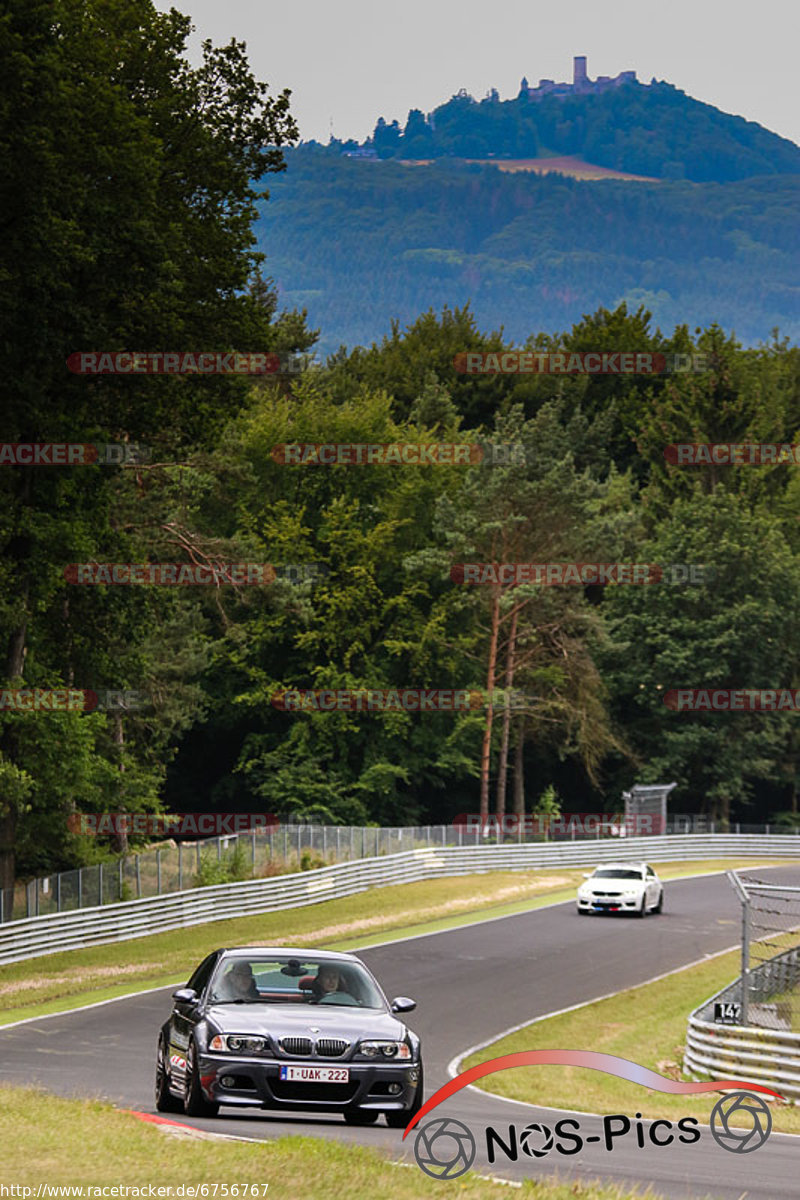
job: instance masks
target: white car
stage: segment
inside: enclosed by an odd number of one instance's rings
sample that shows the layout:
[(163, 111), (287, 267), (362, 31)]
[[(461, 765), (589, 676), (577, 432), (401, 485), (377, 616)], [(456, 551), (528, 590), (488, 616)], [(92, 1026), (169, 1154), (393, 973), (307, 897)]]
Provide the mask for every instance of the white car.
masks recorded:
[(580, 916), (593, 912), (628, 912), (643, 918), (648, 912), (661, 913), (663, 908), (663, 886), (652, 867), (645, 863), (611, 863), (598, 866), (591, 875), (585, 875), (585, 881), (577, 890), (577, 911)]

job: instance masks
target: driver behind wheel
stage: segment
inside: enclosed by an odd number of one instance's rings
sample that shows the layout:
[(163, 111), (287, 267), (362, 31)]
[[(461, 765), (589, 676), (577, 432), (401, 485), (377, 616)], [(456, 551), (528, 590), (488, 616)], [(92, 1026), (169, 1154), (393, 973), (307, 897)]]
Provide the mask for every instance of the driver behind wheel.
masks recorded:
[(336, 966), (323, 964), (319, 967), (317, 975), (312, 984), (312, 990), (318, 998), (339, 991), (345, 991), (340, 972)]

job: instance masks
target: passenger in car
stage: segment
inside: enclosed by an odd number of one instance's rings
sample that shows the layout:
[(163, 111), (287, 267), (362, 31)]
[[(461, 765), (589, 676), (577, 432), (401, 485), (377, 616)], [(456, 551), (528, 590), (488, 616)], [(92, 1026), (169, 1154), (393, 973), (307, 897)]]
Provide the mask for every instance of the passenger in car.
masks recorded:
[(236, 961), (221, 982), (219, 998), (231, 1000), (242, 999), (258, 999), (259, 995), (250, 965), (245, 961)]

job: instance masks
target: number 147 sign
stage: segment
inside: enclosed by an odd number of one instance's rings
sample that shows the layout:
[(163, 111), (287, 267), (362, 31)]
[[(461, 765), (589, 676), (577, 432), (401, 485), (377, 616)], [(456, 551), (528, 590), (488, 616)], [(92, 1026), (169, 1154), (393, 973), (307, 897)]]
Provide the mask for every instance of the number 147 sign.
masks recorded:
[(741, 1020), (741, 1004), (737, 1002), (716, 1002), (714, 1006), (714, 1023), (733, 1024), (738, 1024)]

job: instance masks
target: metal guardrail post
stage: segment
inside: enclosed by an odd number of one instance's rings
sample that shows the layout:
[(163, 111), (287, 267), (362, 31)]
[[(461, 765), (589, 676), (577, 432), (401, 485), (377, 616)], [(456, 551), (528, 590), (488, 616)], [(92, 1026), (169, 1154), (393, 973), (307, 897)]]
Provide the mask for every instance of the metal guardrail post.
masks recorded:
[(157, 894), (161, 895), (162, 878), (161, 863), (161, 849), (159, 848), (156, 853), (157, 879)]
[(99, 895), (98, 903), (101, 907), (103, 904), (103, 864), (99, 862), (98, 881), (98, 897)]
[(183, 857), (182, 842), (178, 842), (178, 885), (179, 891), (183, 891)]
[(141, 879), (140, 860), (140, 856), (138, 853), (135, 857), (136, 876), (137, 892), (137, 897), (141, 898), (142, 894)]
[(118, 898), (121, 902), (123, 898), (124, 876), (124, 859), (120, 857), (118, 865)]
[[(58, 873), (56, 877), (56, 889), (57, 911), (59, 914), (61, 911), (61, 873)], [(1, 909), (0, 911), (0, 921), (2, 920)]]
[(741, 1018), (743, 1027), (749, 1024), (749, 1010), (750, 970), (749, 966), (750, 954), (750, 901), (746, 890), (739, 879), (736, 871), (727, 871), (726, 876), (736, 892), (742, 906), (742, 936), (741, 959)]
[(82, 868), (78, 868), (78, 909), (82, 908), (83, 904), (82, 872)]

